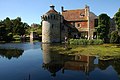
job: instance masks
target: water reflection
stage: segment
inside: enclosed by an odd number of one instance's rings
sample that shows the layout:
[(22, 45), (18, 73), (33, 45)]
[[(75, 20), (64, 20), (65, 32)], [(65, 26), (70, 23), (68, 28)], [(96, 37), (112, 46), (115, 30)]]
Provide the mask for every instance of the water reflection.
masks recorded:
[(30, 42), (25, 42), (23, 43), (10, 43), (0, 44), (0, 49), (19, 49), (24, 50), (35, 49), (39, 49), (40, 48), (40, 44), (42, 43), (38, 42), (28, 43)]
[(0, 49), (0, 56), (3, 57), (10, 59), (13, 58), (17, 58), (21, 56), (24, 51), (25, 50), (12, 49)]
[(103, 70), (107, 68), (107, 66), (108, 68), (110, 64), (113, 68), (114, 66), (114, 68), (120, 76), (120, 59), (117, 60), (114, 60), (102, 61), (99, 62), (99, 67)]
[[(0, 80), (118, 80), (118, 75), (120, 75), (120, 60), (116, 60), (102, 61), (98, 59), (100, 58), (96, 55), (97, 56), (78, 55), (68, 54), (70, 55), (64, 54), (62, 54), (62, 52), (66, 53), (69, 49), (70, 50), (69, 46), (67, 47), (63, 45), (58, 45), (42, 44), (42, 51), (40, 48), (40, 43), (32, 43), (34, 44), (28, 43), (11, 43), (7, 44), (0, 44), (0, 46), (2, 49), (0, 51)], [(62, 49), (66, 51), (65, 52), (60, 50), (57, 48), (61, 48), (61, 47), (65, 49)], [(19, 59), (14, 59), (14, 58), (18, 58)], [(8, 60), (9, 59), (11, 60)]]
[[(54, 45), (46, 44), (42, 44), (43, 56), (43, 64), (42, 66), (44, 69), (49, 71), (51, 76), (55, 77), (59, 77), (60, 79), (67, 79), (71, 80), (75, 79), (79, 80), (77, 79), (86, 80), (119, 80), (118, 74), (119, 74), (120, 65), (117, 64), (116, 66), (113, 62), (114, 65), (110, 64), (106, 65), (107, 62), (105, 61), (99, 61), (98, 56), (94, 57), (95, 56), (78, 55), (72, 55), (58, 54), (60, 53), (54, 50), (52, 50), (52, 46)], [(72, 78), (68, 77), (70, 78), (66, 77), (62, 78), (58, 76), (61, 74), (61, 73), (65, 75), (66, 75), (67, 72), (68, 74), (70, 75), (68, 76), (73, 76)], [(78, 76), (77, 77), (74, 73), (74, 77), (71, 73), (74, 71), (75, 72), (77, 71)], [(115, 69), (117, 69), (118, 72), (117, 73)], [(68, 73), (69, 71), (71, 71), (70, 73)], [(119, 66), (119, 68), (117, 67)]]

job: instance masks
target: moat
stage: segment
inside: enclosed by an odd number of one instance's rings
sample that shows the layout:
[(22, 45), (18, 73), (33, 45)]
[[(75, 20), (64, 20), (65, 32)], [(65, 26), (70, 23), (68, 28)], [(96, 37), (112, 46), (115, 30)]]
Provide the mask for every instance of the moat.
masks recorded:
[(119, 80), (120, 78), (120, 59), (114, 60), (109, 60), (105, 61), (103, 60), (99, 60), (99, 56), (98, 55), (94, 56), (82, 55), (72, 55), (62, 54), (58, 54), (59, 52), (51, 50), (51, 46), (48, 44), (42, 44), (39, 42), (35, 42), (31, 43), (25, 42), (27, 43), (12, 43), (0, 44), (0, 80)]

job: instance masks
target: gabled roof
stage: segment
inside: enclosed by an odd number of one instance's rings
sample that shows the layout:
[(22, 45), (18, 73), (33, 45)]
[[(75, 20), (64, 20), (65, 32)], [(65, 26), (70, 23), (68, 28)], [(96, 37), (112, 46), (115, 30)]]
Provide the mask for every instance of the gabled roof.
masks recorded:
[(85, 15), (85, 9), (78, 9), (76, 10), (64, 10), (62, 13), (63, 16), (65, 20), (70, 21), (74, 21), (87, 20), (87, 17)]
[(50, 13), (54, 14), (58, 14), (58, 13), (54, 8), (55, 6), (54, 5), (50, 5), (50, 9), (51, 8), (46, 14), (52, 14)]
[(50, 13), (57, 14), (59, 13), (55, 10), (51, 10), (53, 9), (49, 10), (46, 14), (52, 14)]

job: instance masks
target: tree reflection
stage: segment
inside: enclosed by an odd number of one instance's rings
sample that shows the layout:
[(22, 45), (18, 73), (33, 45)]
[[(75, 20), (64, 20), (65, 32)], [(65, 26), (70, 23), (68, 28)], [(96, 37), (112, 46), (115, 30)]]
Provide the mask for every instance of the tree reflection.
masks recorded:
[(0, 56), (5, 57), (9, 59), (16, 58), (20, 57), (24, 51), (25, 50), (12, 49), (0, 49)]
[[(61, 54), (61, 51), (56, 48), (57, 49), (51, 48), (56, 46), (49, 44), (42, 44), (43, 56), (43, 65), (42, 67), (46, 70), (47, 70), (52, 74), (50, 75), (56, 77), (57, 72), (61, 70), (64, 75), (65, 71), (69, 70), (76, 71), (81, 71), (85, 73), (86, 77), (86, 79), (84, 80), (99, 80), (99, 77), (104, 80), (107, 79), (111, 80), (114, 79), (114, 80), (118, 79), (118, 74), (120, 74), (120, 63), (118, 63), (120, 60), (118, 61), (98, 61), (98, 56), (94, 57), (96, 56), (82, 55), (80, 55), (76, 54), (78, 55), (68, 54)], [(107, 76), (111, 75), (112, 74), (114, 76), (109, 77), (100, 77), (103, 76), (104, 73)], [(99, 76), (97, 79), (95, 75), (99, 75)], [(116, 70), (119, 73), (117, 74), (116, 75)], [(112, 73), (110, 74), (107, 73), (110, 72)]]
[(71, 55), (59, 54), (59, 52), (57, 52), (50, 47), (53, 45), (48, 44), (44, 44), (42, 45), (43, 53), (43, 68), (46, 69), (53, 74), (54, 72), (54, 76), (55, 75), (57, 71), (62, 70), (63, 74), (65, 71), (66, 70), (78, 70), (83, 71), (87, 74), (94, 69), (94, 61), (95, 57), (93, 56), (78, 55)]
[(104, 70), (105, 69), (110, 65), (112, 65), (119, 75), (120, 75), (120, 59), (116, 59), (118, 60), (109, 60), (105, 61), (101, 60), (99, 64), (99, 67)]

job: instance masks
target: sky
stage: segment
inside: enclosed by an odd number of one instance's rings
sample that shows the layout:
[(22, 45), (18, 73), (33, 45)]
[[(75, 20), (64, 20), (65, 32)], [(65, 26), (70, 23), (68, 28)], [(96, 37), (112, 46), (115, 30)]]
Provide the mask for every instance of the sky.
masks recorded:
[(41, 16), (47, 12), (50, 8), (49, 7), (51, 4), (55, 6), (55, 9), (59, 12), (61, 12), (61, 6), (65, 7), (63, 8), (67, 10), (76, 9), (83, 9), (87, 4), (90, 8), (90, 11), (94, 13), (98, 16), (102, 13), (105, 13), (112, 18), (116, 12), (117, 12), (120, 7), (120, 0), (0, 0), (0, 20), (4, 20), (7, 17), (11, 18), (9, 19), (14, 19), (18, 17), (21, 17), (23, 23), (24, 22), (25, 22), (29, 24), (30, 25), (34, 23), (40, 24), (41, 20)]

